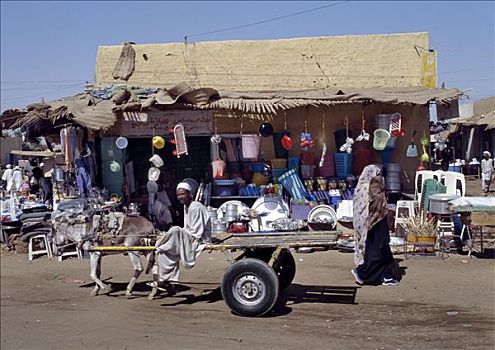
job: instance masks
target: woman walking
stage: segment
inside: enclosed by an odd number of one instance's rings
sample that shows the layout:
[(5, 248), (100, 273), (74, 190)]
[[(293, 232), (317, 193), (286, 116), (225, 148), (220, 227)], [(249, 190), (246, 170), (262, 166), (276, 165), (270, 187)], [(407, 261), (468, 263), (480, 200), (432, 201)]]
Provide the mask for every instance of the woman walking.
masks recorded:
[(397, 285), (399, 283), (395, 277), (394, 271), (396, 266), (389, 244), (390, 237), (387, 220), (387, 215), (388, 211), (384, 188), (384, 179), (381, 175), (381, 169), (373, 164), (365, 167), (359, 179), (353, 203), (355, 238), (355, 247), (354, 260), (356, 267), (351, 271), (355, 278), (358, 284), (383, 285)]

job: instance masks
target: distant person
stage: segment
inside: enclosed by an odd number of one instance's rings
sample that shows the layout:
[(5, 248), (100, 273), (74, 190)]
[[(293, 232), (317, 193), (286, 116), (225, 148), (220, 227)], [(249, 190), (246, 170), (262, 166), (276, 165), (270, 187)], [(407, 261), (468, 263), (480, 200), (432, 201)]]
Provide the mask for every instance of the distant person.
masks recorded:
[(356, 267), (351, 271), (355, 279), (358, 284), (380, 285), (396, 285), (400, 283), (395, 277), (396, 264), (389, 245), (390, 238), (387, 220), (388, 209), (384, 186), (384, 179), (381, 175), (381, 169), (374, 165), (368, 165), (364, 169), (359, 179), (355, 192), (355, 196), (353, 202), (353, 208), (354, 216), (353, 221), (355, 232), (355, 249), (354, 260)]
[(483, 158), (481, 162), (482, 184), (482, 189), (485, 193), (489, 192), (489, 188), (491, 184), (492, 180), (492, 177), (494, 173), (494, 161), (491, 157), (491, 153), (487, 151), (483, 151)]
[(21, 191), (21, 187), (23, 178), (23, 175), (21, 170), (19, 166), (15, 166), (12, 174), (12, 178), (13, 186), (10, 190)]
[(12, 165), (8, 164), (6, 166), (6, 170), (3, 172), (2, 177), (2, 181), (4, 186), (7, 191), (9, 193), (13, 186), (13, 174)]
[(37, 182), (39, 186), (39, 189), (42, 201), (49, 206), (51, 205), (53, 198), (53, 193), (52, 184), (50, 180), (45, 177), (41, 168), (37, 167), (36, 167), (32, 169), (33, 176)]

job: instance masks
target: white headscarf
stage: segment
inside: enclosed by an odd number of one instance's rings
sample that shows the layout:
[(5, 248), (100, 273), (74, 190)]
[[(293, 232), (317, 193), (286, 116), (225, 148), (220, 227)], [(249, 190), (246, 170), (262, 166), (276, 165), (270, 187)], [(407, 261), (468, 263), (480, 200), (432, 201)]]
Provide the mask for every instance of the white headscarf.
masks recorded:
[(381, 169), (375, 165), (368, 165), (363, 170), (360, 176), (355, 190), (353, 202), (353, 224), (355, 232), (355, 244), (354, 261), (356, 266), (361, 265), (364, 261), (364, 252), (366, 239), (368, 230), (366, 225), (366, 221), (369, 215), (369, 187), (371, 179), (381, 173)]
[(484, 151), (483, 154), (483, 156), (488, 155), (486, 156), (491, 157), (491, 153), (488, 151)]

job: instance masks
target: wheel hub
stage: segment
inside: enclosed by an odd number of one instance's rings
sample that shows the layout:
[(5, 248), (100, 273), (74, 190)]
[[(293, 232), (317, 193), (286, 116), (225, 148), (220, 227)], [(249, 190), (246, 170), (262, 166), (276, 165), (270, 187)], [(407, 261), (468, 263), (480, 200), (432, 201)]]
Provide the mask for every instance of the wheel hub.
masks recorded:
[(236, 283), (234, 283), (233, 290), (234, 297), (240, 302), (246, 305), (252, 305), (256, 304), (261, 301), (264, 295), (265, 291), (265, 285), (257, 276), (253, 275), (244, 275), (237, 279)]

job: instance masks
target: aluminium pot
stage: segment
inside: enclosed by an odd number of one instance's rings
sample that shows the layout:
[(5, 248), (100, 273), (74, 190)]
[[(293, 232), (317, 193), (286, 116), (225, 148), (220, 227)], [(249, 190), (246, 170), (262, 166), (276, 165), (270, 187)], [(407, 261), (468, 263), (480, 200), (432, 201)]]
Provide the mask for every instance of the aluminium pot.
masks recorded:
[(223, 233), (227, 231), (227, 227), (226, 223), (220, 220), (214, 220), (212, 223), (212, 233)]

